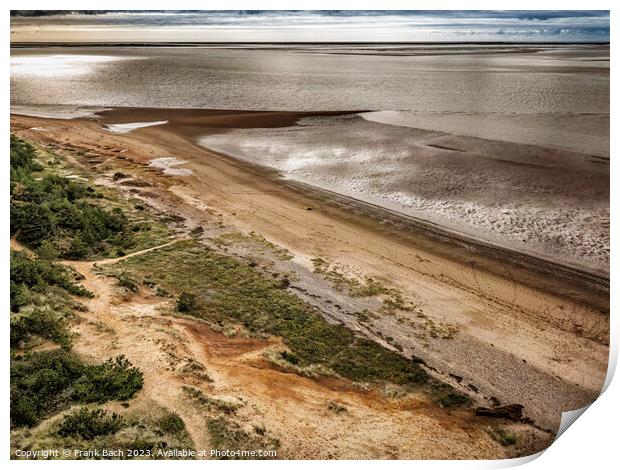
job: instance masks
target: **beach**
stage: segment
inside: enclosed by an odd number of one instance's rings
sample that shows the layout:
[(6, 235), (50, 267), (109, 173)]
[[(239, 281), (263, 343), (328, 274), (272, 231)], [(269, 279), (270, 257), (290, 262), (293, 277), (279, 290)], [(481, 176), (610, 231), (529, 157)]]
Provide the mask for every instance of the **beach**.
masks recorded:
[[(281, 177), (280, 172), (205, 149), (196, 139), (215, 129), (288, 126), (303, 118), (315, 118), (318, 113), (252, 113), (219, 111), (135, 109), (104, 110), (96, 118), (50, 119), (12, 115), (12, 129), (19, 134), (55, 148), (97, 153), (113, 160), (121, 159), (147, 165), (152, 160), (164, 157), (177, 158), (192, 175), (165, 177), (167, 182), (163, 190), (143, 189), (161, 206), (172, 212), (187, 210), (221, 213), (225, 224), (246, 232), (255, 232), (292, 253), (298, 270), (312, 270), (312, 260), (319, 258), (344, 267), (359, 276), (372, 276), (408, 295), (432, 321), (453, 326), (459, 332), (451, 339), (429, 337), (421, 344), (407, 327), (386, 314), (364, 329), (354, 319), (326, 305), (325, 311), (350, 327), (378, 341), (389, 336), (401, 349), (403, 355), (420, 357), (434, 374), (475, 396), (482, 403), (518, 403), (523, 405), (527, 416), (543, 429), (557, 430), (561, 411), (583, 407), (598, 395), (606, 374), (608, 347), (608, 278), (595, 273), (502, 248), (356, 200)], [(128, 133), (116, 133), (105, 130), (105, 125), (164, 121), (168, 123), (136, 129)], [(330, 297), (302, 283), (299, 287), (315, 295)]]

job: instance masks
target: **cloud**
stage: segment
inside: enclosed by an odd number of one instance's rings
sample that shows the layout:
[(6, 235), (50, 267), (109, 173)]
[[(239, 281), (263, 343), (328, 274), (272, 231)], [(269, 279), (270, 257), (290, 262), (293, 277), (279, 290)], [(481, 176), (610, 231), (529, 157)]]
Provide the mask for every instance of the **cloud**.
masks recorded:
[(168, 40), (176, 40), (172, 30), (178, 31), (177, 40), (195, 36), (195, 41), (243, 41), (258, 37), (266, 41), (292, 41), (299, 37), (307, 38), (313, 31), (319, 41), (366, 41), (370, 40), (403, 41), (459, 41), (466, 35), (484, 41), (527, 41), (609, 42), (609, 11), (603, 11), (426, 11), (352, 11), (340, 10), (318, 11), (252, 11), (89, 11), (85, 12), (11, 11), (11, 29), (14, 34), (25, 34), (35, 29), (43, 33), (52, 31), (86, 36), (85, 30), (107, 30), (113, 38), (116, 32), (124, 38), (130, 29), (138, 39), (141, 31), (161, 29)]

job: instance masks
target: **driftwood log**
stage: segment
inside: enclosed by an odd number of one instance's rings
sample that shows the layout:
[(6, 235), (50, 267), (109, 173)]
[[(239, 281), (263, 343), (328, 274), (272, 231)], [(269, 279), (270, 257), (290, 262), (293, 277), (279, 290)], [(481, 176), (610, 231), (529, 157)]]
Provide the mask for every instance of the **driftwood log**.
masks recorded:
[(483, 407), (479, 407), (475, 409), (475, 414), (478, 416), (483, 416), (495, 418), (502, 418), (509, 419), (515, 421), (524, 421), (523, 412), (523, 406), (518, 404), (512, 404), (510, 405), (500, 406), (489, 408)]

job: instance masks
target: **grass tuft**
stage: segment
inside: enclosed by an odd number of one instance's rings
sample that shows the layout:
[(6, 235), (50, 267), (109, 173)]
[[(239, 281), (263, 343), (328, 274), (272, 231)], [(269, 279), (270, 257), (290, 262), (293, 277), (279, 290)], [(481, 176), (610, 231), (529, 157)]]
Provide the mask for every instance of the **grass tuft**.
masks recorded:
[[(208, 420), (208, 427), (212, 448), (222, 450), (241, 451), (274, 450), (278, 448), (280, 444), (278, 440), (267, 436), (264, 428), (255, 428), (252, 435), (240, 428), (239, 425), (223, 417)], [(235, 458), (236, 455), (224, 457), (222, 458)], [(251, 457), (255, 459), (261, 457)]]
[(503, 446), (508, 446), (513, 445), (517, 443), (517, 436), (504, 428), (498, 426), (487, 428), (487, 433), (496, 441), (500, 443)]

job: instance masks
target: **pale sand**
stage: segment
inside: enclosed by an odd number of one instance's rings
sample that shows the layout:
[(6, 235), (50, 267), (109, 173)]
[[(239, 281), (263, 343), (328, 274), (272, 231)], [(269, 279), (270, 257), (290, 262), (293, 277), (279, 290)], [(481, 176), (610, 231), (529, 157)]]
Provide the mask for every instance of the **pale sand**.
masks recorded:
[(177, 159), (173, 157), (161, 157), (149, 161), (148, 165), (152, 167), (160, 169), (163, 173), (167, 175), (182, 176), (188, 176), (192, 175), (192, 171), (188, 169), (178, 167), (188, 162), (186, 161), (182, 161)]
[(137, 122), (133, 123), (113, 124), (107, 124), (104, 128), (109, 131), (115, 133), (128, 133), (134, 130), (141, 128), (162, 125), (167, 123), (167, 121), (155, 121), (151, 122)]
[(594, 114), (590, 113), (578, 114), (531, 114), (431, 113), (389, 110), (365, 113), (361, 113), (362, 118), (375, 122), (466, 136), (530, 145), (536, 145), (609, 158), (609, 113)]
[[(545, 429), (557, 429), (560, 411), (578, 408), (593, 401), (600, 391), (607, 369), (608, 343), (608, 296), (606, 280), (523, 256), (447, 237), (429, 227), (393, 220), (386, 212), (280, 179), (275, 173), (248, 166), (199, 147), (188, 136), (204, 131), (203, 121), (217, 121), (216, 116), (201, 117), (198, 111), (181, 113), (175, 122), (172, 110), (133, 110), (126, 113), (127, 121), (141, 115), (143, 120), (168, 119), (171, 125), (140, 129), (130, 134), (116, 135), (100, 130), (105, 121), (119, 122), (121, 112), (97, 122), (85, 120), (61, 121), (12, 116), (12, 126), (23, 136), (42, 140), (41, 134), (28, 128), (42, 125), (50, 130), (42, 137), (57, 145), (67, 145), (109, 156), (119, 156), (144, 163), (163, 155), (189, 161), (185, 166), (195, 174), (171, 184), (169, 191), (196, 207), (202, 206), (223, 214), (225, 223), (247, 231), (254, 230), (273, 242), (289, 249), (302, 264), (317, 256), (354, 268), (357, 272), (375, 277), (397, 288), (410, 297), (434, 320), (458, 325), (459, 332), (453, 340), (445, 344), (410, 345), (390, 318), (385, 318), (384, 325), (397, 341), (404, 343), (443, 375), (453, 374), (476, 386), (483, 397), (495, 397), (502, 403), (522, 403), (528, 416)], [(252, 116), (251, 120), (269, 122), (269, 116), (265, 113)], [(385, 218), (386, 223), (377, 224), (378, 214)]]

